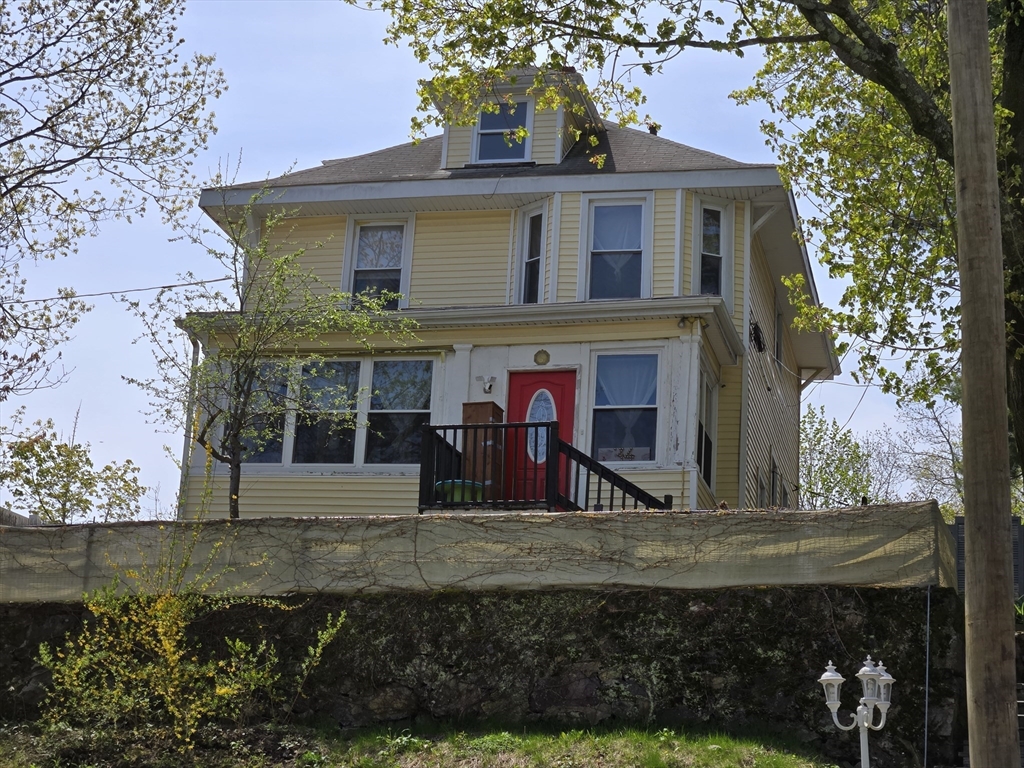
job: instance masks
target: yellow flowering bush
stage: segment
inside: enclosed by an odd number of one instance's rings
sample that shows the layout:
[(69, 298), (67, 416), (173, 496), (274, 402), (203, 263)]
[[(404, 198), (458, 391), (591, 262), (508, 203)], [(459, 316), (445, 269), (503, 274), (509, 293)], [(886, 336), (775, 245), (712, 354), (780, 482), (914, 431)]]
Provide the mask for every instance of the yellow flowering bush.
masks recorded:
[[(39, 660), (53, 674), (53, 686), (45, 703), (45, 716), (50, 723), (86, 724), (101, 727), (133, 727), (145, 724), (167, 726), (182, 749), (188, 749), (200, 724), (223, 719), (242, 724), (284, 697), (276, 649), (265, 641), (254, 646), (237, 639), (225, 639), (225, 646), (219, 654), (203, 647), (190, 628), (199, 617), (239, 602), (240, 598), (213, 597), (191, 592), (150, 595), (125, 595), (112, 586), (89, 595), (85, 604), (91, 616), (77, 634), (69, 635), (62, 647), (41, 646)], [(317, 665), (327, 644), (332, 641), (345, 617), (329, 617), (302, 664), (294, 684), (300, 689), (313, 666)]]

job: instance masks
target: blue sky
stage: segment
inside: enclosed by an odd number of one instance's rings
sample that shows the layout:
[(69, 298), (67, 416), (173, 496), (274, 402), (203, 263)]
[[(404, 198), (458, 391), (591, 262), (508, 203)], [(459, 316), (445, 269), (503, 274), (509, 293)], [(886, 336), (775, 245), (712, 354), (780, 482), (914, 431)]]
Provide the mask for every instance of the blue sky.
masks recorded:
[[(179, 27), (188, 49), (216, 54), (230, 89), (214, 105), (219, 131), (196, 166), (201, 177), (241, 157), (241, 180), (252, 180), (318, 164), (324, 159), (356, 155), (409, 141), (409, 120), (416, 110), (415, 81), (428, 74), (407, 49), (382, 44), (387, 17), (333, 0), (192, 0)], [(133, 342), (142, 329), (120, 304), (101, 297), (76, 329), (76, 338), (63, 349), (63, 360), (71, 375), (65, 385), (0, 404), (0, 418), (6, 419), (14, 408), (24, 404), (30, 419), (51, 417), (67, 432), (80, 405), (79, 439), (91, 442), (96, 463), (130, 458), (142, 467), (142, 482), (159, 487), (162, 506), (172, 504), (178, 472), (162, 446), (180, 456), (182, 436), (158, 432), (143, 414), (147, 399), (120, 377), (145, 378), (153, 373), (148, 349)], [(757, 106), (736, 107), (727, 93), (748, 84), (759, 62), (756, 53), (741, 59), (703, 50), (680, 55), (662, 75), (640, 81), (648, 97), (648, 111), (662, 126), (662, 137), (749, 162), (774, 162), (757, 126), (766, 111)], [(73, 286), (80, 294), (170, 284), (187, 269), (208, 277), (219, 276), (194, 247), (168, 241), (174, 234), (154, 217), (131, 223), (106, 223), (98, 236), (83, 243), (78, 254), (60, 262), (25, 267), (32, 297), (48, 296), (56, 286)], [(861, 432), (892, 421), (893, 401), (871, 389), (857, 407), (864, 390), (838, 383), (809, 388), (808, 402), (826, 405), (827, 413)], [(817, 269), (818, 290), (826, 304), (836, 299), (841, 289)]]

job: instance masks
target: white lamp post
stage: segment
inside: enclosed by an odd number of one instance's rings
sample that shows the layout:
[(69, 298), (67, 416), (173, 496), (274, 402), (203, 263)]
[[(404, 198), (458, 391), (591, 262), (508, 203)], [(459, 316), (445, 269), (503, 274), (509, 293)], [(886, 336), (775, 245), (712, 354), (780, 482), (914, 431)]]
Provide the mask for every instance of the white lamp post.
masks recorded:
[[(831, 712), (835, 725), (846, 732), (858, 726), (860, 730), (861, 768), (870, 768), (868, 745), (868, 729), (880, 730), (884, 727), (887, 711), (891, 702), (892, 685), (896, 681), (886, 670), (881, 662), (876, 666), (869, 655), (855, 677), (861, 680), (863, 694), (852, 722), (845, 726), (840, 723), (837, 714), (840, 703), (839, 697), (842, 684), (845, 680), (837, 671), (830, 660), (825, 672), (818, 681), (823, 687), (827, 705)], [(881, 719), (877, 725), (873, 724), (875, 707), (881, 711)]]

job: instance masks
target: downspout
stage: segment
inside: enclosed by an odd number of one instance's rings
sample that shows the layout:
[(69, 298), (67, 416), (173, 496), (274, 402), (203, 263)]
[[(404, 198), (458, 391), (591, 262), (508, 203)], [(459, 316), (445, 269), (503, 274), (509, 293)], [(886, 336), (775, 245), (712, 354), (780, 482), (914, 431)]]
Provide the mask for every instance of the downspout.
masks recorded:
[(187, 399), (185, 409), (185, 426), (180, 468), (180, 473), (177, 510), (177, 520), (184, 520), (186, 498), (193, 440), (192, 430), (196, 400), (196, 377), (199, 360), (200, 348), (199, 341), (188, 331), (192, 347), (192, 360), (189, 378)]

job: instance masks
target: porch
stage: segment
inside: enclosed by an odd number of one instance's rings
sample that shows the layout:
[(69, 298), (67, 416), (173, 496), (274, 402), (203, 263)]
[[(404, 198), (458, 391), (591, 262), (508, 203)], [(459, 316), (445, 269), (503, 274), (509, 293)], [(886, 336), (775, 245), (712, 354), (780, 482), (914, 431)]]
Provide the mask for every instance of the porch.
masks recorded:
[[(655, 496), (559, 437), (559, 422), (549, 422), (425, 425), (422, 429), (418, 512), (452, 509), (536, 510), (543, 509), (549, 511), (664, 510), (673, 508), (673, 495)], [(628, 458), (629, 448), (623, 448), (623, 458)]]

